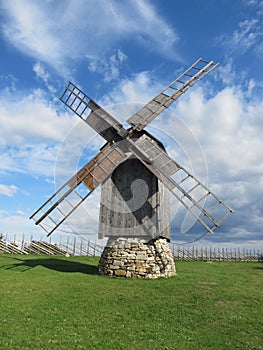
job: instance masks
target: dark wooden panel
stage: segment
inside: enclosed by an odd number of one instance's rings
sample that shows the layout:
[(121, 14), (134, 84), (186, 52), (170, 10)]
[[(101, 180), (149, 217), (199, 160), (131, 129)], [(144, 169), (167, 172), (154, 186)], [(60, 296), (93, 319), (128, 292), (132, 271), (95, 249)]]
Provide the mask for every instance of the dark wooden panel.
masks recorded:
[(111, 177), (104, 182), (102, 186), (100, 214), (99, 237), (137, 237), (148, 240), (160, 235), (170, 238), (169, 215), (169, 195), (161, 182), (136, 158), (130, 158), (116, 168)]

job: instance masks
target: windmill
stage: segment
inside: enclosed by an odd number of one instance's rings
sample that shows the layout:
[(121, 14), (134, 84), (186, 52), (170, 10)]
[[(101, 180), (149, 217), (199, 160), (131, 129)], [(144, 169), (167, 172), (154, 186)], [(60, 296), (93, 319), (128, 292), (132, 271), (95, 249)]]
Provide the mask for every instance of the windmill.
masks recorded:
[(206, 232), (212, 232), (234, 211), (214, 193), (168, 155), (160, 141), (144, 129), (148, 125), (162, 112), (218, 65), (212, 61), (207, 61), (200, 58), (155, 97), (126, 121), (131, 126), (127, 129), (98, 104), (70, 81), (66, 87), (60, 99), (67, 107), (105, 139), (106, 143), (95, 156), (70, 179), (30, 217), (50, 235), (83, 203), (98, 186), (102, 184), (100, 211), (99, 238), (108, 237), (115, 239), (122, 236), (139, 237), (148, 240), (161, 236), (170, 239), (169, 216), (169, 199), (168, 192), (171, 192), (193, 217), (195, 221), (200, 223)]

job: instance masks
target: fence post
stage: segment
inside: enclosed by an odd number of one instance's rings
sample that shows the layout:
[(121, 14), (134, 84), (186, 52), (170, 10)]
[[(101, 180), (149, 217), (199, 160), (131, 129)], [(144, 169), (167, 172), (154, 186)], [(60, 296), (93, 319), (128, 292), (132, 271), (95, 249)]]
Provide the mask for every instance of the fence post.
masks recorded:
[(49, 244), (48, 251), (49, 255), (52, 255), (52, 247), (51, 249), (52, 242), (51, 237), (50, 235)]
[(5, 245), (7, 251), (8, 243), (7, 244), (8, 237), (8, 233), (6, 233), (5, 240)]
[(33, 238), (32, 234), (30, 238), (29, 245), (30, 248), (29, 251), (31, 255), (32, 250), (30, 249), (32, 249), (32, 245), (31, 245)]
[(62, 242), (62, 238), (60, 234), (59, 247), (60, 250), (61, 248)]
[(82, 250), (83, 240), (81, 237), (80, 248), (80, 256), (82, 256)]
[(93, 255), (95, 258), (96, 248), (96, 240), (95, 240), (93, 248)]
[(69, 254), (68, 250), (69, 240), (69, 235), (67, 238), (67, 254)]
[(88, 240), (87, 247), (87, 255), (90, 256), (90, 240)]
[(22, 252), (24, 250), (24, 246), (25, 242), (24, 243), (25, 237), (23, 232), (22, 238), (21, 247)]
[[(32, 254), (42, 254), (53, 255), (54, 253), (53, 244), (61, 249), (66, 250), (67, 253), (71, 252), (72, 255), (80, 254), (80, 256), (86, 255), (89, 256), (96, 256), (100, 251), (100, 245), (97, 245), (97, 241), (94, 242), (81, 238), (80, 243), (75, 236), (74, 241), (70, 241), (69, 235), (65, 247), (65, 241), (60, 237), (59, 244), (53, 243), (50, 236), (48, 245), (46, 240), (40, 237), (40, 240), (32, 244), (33, 240), (33, 234), (28, 240), (23, 232), (21, 240), (15, 235), (6, 233), (1, 242), (3, 249), (8, 252), (14, 251), (13, 252), (17, 253), (17, 248), (23, 254), (29, 253)], [(262, 252), (260, 249), (246, 248), (225, 248), (196, 246), (188, 247), (172, 242), (171, 243), (170, 247), (172, 251), (174, 259), (186, 261), (192, 260), (221, 261), (260, 261), (262, 258)], [(46, 244), (46, 248), (43, 250), (38, 242), (42, 242)]]
[(76, 247), (76, 237), (74, 237), (73, 244), (73, 254), (75, 257)]

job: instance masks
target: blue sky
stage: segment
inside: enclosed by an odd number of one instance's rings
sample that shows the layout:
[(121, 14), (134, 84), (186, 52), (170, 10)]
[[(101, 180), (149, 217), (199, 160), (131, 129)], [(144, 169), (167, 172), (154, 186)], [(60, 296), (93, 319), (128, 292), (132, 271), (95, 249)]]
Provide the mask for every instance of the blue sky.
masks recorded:
[[(124, 122), (136, 108), (147, 102), (173, 80), (199, 57), (220, 62), (220, 66), (171, 106), (168, 114), (161, 115), (149, 126), (149, 131), (161, 138), (170, 153), (180, 164), (184, 165), (237, 211), (212, 236), (208, 235), (198, 243), (207, 245), (236, 246), (263, 248), (262, 228), (263, 220), (263, 157), (262, 153), (263, 115), (263, 72), (262, 68), (263, 46), (263, 0), (160, 1), (111, 1), (67, 0), (63, 1), (1, 0), (0, 5), (0, 138), (1, 155), (0, 170), (0, 232), (11, 235), (32, 234), (36, 237), (44, 236), (43, 232), (28, 219), (35, 210), (103, 144), (103, 140), (92, 130), (64, 107), (58, 99), (68, 80), (72, 80), (89, 95)], [(73, 230), (92, 239), (96, 237), (100, 193), (99, 188), (85, 205), (85, 215), (75, 215), (70, 222)], [(173, 239), (179, 242), (188, 242), (197, 236), (181, 232), (180, 224), (175, 217), (172, 226)], [(58, 239), (63, 232), (56, 232), (53, 239)]]

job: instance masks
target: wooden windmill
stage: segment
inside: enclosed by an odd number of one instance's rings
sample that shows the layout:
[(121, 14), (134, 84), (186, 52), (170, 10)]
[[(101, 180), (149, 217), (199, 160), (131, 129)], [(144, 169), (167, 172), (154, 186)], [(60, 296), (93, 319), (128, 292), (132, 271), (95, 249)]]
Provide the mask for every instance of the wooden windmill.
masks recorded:
[(141, 237), (147, 240), (160, 236), (170, 239), (169, 216), (169, 190), (194, 218), (198, 222), (204, 227), (205, 231), (212, 233), (233, 210), (197, 179), (181, 166), (167, 154), (161, 142), (144, 129), (146, 126), (190, 88), (218, 65), (212, 61), (206, 61), (200, 58), (175, 80), (135, 114), (127, 120), (131, 128), (126, 129), (111, 115), (83, 92), (74, 83), (69, 82), (60, 100), (107, 141), (96, 156), (92, 159), (69, 180), (31, 216), (35, 223), (43, 228), (50, 236), (61, 224), (63, 224), (76, 208), (81, 205), (98, 186), (102, 183), (102, 188), (100, 212), (99, 237), (109, 237), (114, 238), (122, 236)]

